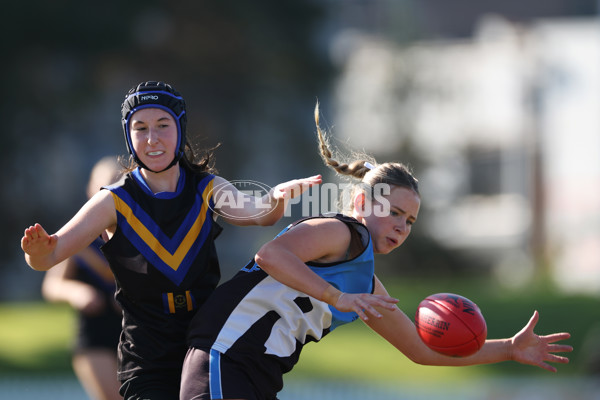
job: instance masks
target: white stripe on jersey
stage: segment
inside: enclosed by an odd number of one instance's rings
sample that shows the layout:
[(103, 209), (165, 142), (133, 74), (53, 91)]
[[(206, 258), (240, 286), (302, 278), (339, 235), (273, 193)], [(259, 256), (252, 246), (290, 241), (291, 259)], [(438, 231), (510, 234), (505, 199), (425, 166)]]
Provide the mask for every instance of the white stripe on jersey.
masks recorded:
[[(266, 354), (270, 354), (280, 357), (289, 357), (296, 349), (295, 339), (304, 344), (308, 335), (320, 341), (324, 329), (331, 327), (332, 315), (328, 305), (309, 296), (286, 286), (271, 277), (267, 276), (249, 292), (232, 312), (220, 332), (212, 348), (220, 352), (224, 353), (257, 321), (270, 311), (276, 311), (281, 318), (274, 325), (270, 335), (265, 344)], [(304, 314), (293, 300), (299, 297), (308, 297), (314, 309)], [(273, 299), (279, 300), (273, 305)]]

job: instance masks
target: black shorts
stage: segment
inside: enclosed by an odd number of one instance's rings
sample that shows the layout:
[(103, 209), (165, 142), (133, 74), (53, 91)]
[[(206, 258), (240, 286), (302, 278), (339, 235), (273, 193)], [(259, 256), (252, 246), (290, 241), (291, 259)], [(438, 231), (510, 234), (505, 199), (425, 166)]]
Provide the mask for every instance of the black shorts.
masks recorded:
[(179, 398), (179, 393), (180, 379), (179, 374), (166, 373), (162, 373), (146, 374), (133, 377), (123, 382), (120, 388), (120, 393), (124, 400), (175, 400)]
[(180, 400), (202, 400), (225, 399), (264, 400), (277, 400), (276, 395), (268, 395), (258, 390), (242, 366), (225, 355), (213, 350), (207, 351), (200, 349), (190, 348), (187, 353), (183, 367), (180, 395)]
[(121, 331), (121, 324), (122, 316), (115, 311), (110, 304), (102, 313), (92, 316), (87, 316), (80, 313), (78, 317), (78, 329), (77, 338), (74, 351), (90, 349), (107, 349), (113, 351), (116, 355)]

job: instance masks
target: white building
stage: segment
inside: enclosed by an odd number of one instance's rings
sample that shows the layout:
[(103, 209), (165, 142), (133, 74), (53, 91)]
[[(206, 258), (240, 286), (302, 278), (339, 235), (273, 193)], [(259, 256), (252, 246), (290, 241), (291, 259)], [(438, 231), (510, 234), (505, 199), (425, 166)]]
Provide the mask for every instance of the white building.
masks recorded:
[(348, 31), (339, 35), (332, 48), (332, 54), (343, 70), (335, 94), (334, 136), (347, 136), (352, 146), (361, 148), (387, 159), (394, 159), (392, 152), (408, 144), (428, 166), (418, 173), (427, 208), (427, 228), (434, 237), (448, 246), (487, 255), (499, 277), (509, 284), (525, 283), (533, 273), (534, 265), (547, 266), (560, 286), (566, 290), (600, 293), (600, 26), (596, 19), (545, 20), (518, 27), (494, 16), (483, 18), (473, 40), (447, 40), (413, 44), (404, 48), (379, 38)]

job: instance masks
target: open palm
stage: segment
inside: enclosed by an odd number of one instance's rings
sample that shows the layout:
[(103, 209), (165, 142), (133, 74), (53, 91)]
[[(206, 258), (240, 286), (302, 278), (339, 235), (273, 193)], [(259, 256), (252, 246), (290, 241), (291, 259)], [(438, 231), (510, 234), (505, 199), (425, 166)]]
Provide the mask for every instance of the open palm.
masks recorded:
[(534, 333), (534, 329), (539, 319), (539, 314), (536, 310), (526, 326), (512, 338), (512, 358), (516, 361), (525, 364), (534, 365), (552, 372), (556, 372), (556, 368), (546, 362), (568, 363), (568, 358), (552, 354), (558, 352), (570, 352), (573, 350), (571, 346), (565, 345), (554, 344), (554, 342), (570, 338), (570, 333), (559, 333), (543, 336), (538, 335)]

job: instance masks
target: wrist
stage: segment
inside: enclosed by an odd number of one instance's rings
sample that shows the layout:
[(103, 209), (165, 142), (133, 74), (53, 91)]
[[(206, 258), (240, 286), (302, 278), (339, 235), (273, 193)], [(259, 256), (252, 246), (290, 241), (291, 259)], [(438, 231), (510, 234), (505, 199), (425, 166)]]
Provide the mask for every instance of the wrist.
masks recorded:
[(344, 295), (346, 293), (342, 292), (341, 293), (339, 297), (338, 297), (334, 306), (335, 307), (337, 308), (337, 305), (341, 299)]
[(335, 307), (339, 299), (342, 295), (343, 293), (332, 285), (329, 285), (323, 292), (321, 296), (321, 300), (334, 307)]
[(509, 338), (511, 339), (506, 340), (506, 358), (508, 361), (512, 361), (515, 359), (514, 356), (513, 349), (515, 345), (514, 340), (514, 338)]

